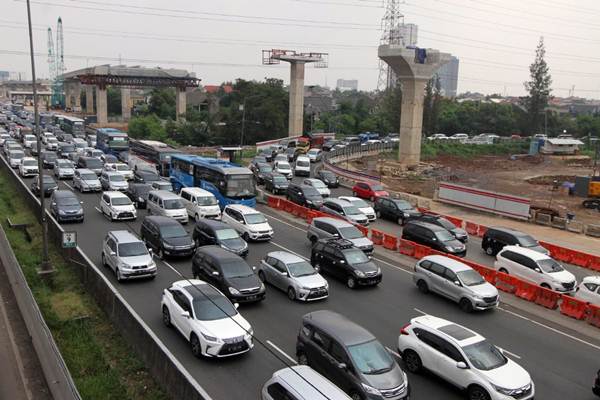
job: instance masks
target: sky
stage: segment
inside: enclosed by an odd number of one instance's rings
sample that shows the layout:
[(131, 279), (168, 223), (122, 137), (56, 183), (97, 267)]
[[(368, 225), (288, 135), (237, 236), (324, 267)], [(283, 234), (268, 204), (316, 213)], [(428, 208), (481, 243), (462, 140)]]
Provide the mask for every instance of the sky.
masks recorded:
[[(53, 28), (55, 44), (57, 18), (63, 19), (65, 64), (67, 71), (107, 63), (183, 69), (194, 72), (203, 84), (218, 84), (238, 78), (249, 79), (279, 78), (289, 84), (289, 68), (287, 64), (271, 66), (262, 65), (262, 49), (286, 49), (304, 52), (323, 52), (329, 54), (329, 69), (306, 68), (306, 85), (323, 85), (334, 87), (337, 79), (358, 79), (360, 91), (376, 89), (379, 73), (377, 50), (382, 33), (381, 22), (387, 2), (382, 0), (172, 0), (168, 1), (150, 0), (31, 0), (36, 68), (39, 77), (49, 77), (47, 27)], [(580, 97), (600, 99), (600, 8), (598, 0), (398, 0), (405, 22), (417, 24), (419, 28), (418, 46), (450, 53), (460, 59), (458, 92), (472, 91), (518, 96), (525, 94), (523, 83), (529, 76), (528, 68), (533, 60), (540, 37), (544, 36), (548, 62), (553, 79), (553, 95), (564, 97), (573, 94)], [(31, 77), (25, 0), (3, 0), (0, 9), (0, 67), (26, 79)]]

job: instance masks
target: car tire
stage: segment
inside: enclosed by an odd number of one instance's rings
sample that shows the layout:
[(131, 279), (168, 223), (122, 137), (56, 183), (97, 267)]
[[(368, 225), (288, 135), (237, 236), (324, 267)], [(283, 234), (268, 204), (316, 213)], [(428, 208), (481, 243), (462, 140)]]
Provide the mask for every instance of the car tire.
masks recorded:
[(491, 400), (491, 398), (489, 394), (486, 390), (481, 387), (477, 385), (474, 385), (468, 388), (468, 399), (471, 400)]
[(200, 221), (200, 217), (199, 214), (195, 214), (195, 217), (194, 215), (195, 222), (199, 222)]
[(346, 283), (347, 287), (351, 289), (355, 289), (357, 285), (356, 280), (353, 276), (348, 276)]
[(249, 241), (250, 243), (250, 238), (248, 233), (246, 232), (244, 232), (242, 236), (242, 239), (248, 243)]
[(261, 282), (263, 283), (267, 283), (266, 277), (263, 271), (262, 270), (258, 272), (258, 276)]
[(299, 365), (308, 365), (308, 361), (307, 357), (303, 352), (299, 352), (297, 355), (297, 360)]
[(354, 197), (358, 197), (357, 194), (357, 192), (353, 191), (352, 193)]
[(417, 286), (420, 292), (424, 294), (428, 294), (429, 292), (428, 284), (423, 280), (420, 280), (417, 282)]
[(102, 253), (101, 260), (102, 264), (104, 267), (108, 267), (108, 263), (107, 265), (104, 253)]
[(551, 290), (553, 289), (546, 283), (543, 283), (539, 285), (542, 286), (540, 287)]
[(318, 239), (316, 236), (311, 236), (309, 240), (310, 240), (312, 246), (313, 244), (313, 246), (317, 243)]
[(466, 298), (462, 298), (459, 302), (459, 305), (462, 311), (466, 313), (471, 313), (473, 310), (473, 305), (470, 300)]
[(407, 350), (401, 355), (407, 370), (412, 373), (416, 374), (420, 372), (423, 368), (422, 361), (419, 355), (415, 351), (411, 350)]
[(171, 323), (170, 314), (167, 306), (163, 305), (162, 312), (162, 316), (163, 324), (167, 327), (171, 327)]
[(505, 274), (509, 275), (509, 273), (505, 268), (501, 268), (500, 267), (499, 272), (501, 272)]
[(200, 358), (202, 355), (201, 345), (199, 339), (195, 333), (192, 333), (190, 337), (190, 344), (192, 352), (192, 353), (195, 357)]
[(491, 245), (487, 245), (485, 249), (485, 253), (489, 256), (494, 256), (495, 254), (493, 247)]
[(358, 393), (354, 392), (352, 392), (350, 396), (351, 399), (354, 400), (363, 400), (363, 396)]
[(289, 287), (287, 291), (288, 298), (292, 301), (295, 301), (297, 298), (295, 290), (291, 287)]

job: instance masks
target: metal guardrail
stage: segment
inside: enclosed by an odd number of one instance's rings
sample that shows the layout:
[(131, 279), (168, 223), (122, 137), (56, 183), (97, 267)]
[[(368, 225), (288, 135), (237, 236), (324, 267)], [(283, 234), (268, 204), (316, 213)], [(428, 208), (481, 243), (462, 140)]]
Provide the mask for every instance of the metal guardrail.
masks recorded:
[(325, 169), (328, 169), (342, 177), (354, 180), (381, 181), (381, 176), (367, 174), (342, 168), (338, 163), (349, 160), (352, 160), (364, 156), (375, 154), (382, 152), (392, 151), (398, 148), (398, 142), (391, 142), (389, 143), (379, 143), (363, 145), (358, 144), (347, 146), (341, 149), (334, 150), (326, 153), (323, 158), (323, 162)]

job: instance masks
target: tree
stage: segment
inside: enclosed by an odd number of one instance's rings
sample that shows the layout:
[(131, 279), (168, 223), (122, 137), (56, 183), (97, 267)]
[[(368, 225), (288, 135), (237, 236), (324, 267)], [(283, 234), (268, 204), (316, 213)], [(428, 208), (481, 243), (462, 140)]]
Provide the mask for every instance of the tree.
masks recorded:
[(423, 133), (428, 136), (434, 133), (431, 126), (432, 118), (433, 99), (434, 95), (433, 90), (433, 78), (427, 82), (425, 89), (423, 109), (423, 121), (422, 125), (423, 129)]
[(162, 124), (161, 120), (155, 115), (151, 114), (152, 115), (134, 117), (129, 121), (128, 128), (129, 137), (162, 141), (166, 141), (169, 139), (166, 131)]
[(122, 110), (121, 107), (121, 92), (120, 88), (114, 88), (110, 86), (107, 89), (107, 107), (108, 115), (121, 115)]
[(162, 119), (169, 119), (167, 118), (175, 119), (176, 97), (175, 88), (153, 88), (150, 94), (149, 107), (148, 109), (150, 113), (155, 114)]
[(545, 60), (545, 47), (543, 37), (541, 37), (536, 50), (536, 56), (534, 61), (529, 68), (530, 72), (530, 81), (523, 83), (529, 95), (523, 99), (523, 104), (528, 113), (529, 125), (529, 132), (533, 134), (540, 132), (544, 116), (545, 108), (547, 107), (550, 94), (552, 81), (548, 66)]

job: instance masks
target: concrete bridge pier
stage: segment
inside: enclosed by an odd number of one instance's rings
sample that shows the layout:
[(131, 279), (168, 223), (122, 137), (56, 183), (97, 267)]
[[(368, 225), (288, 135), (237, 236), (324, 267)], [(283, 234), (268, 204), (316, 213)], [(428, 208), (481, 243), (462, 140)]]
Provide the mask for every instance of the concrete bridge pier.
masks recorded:
[(86, 108), (86, 113), (89, 114), (94, 114), (94, 86), (92, 85), (85, 85)]
[(108, 124), (107, 96), (107, 89), (105, 85), (96, 85), (96, 92), (97, 124)]
[(186, 88), (184, 87), (176, 87), (176, 120), (186, 119), (185, 118), (186, 110), (187, 106), (186, 101)]
[(130, 120), (131, 116), (131, 89), (128, 87), (123, 87), (121, 90), (121, 106), (122, 120), (125, 122)]

